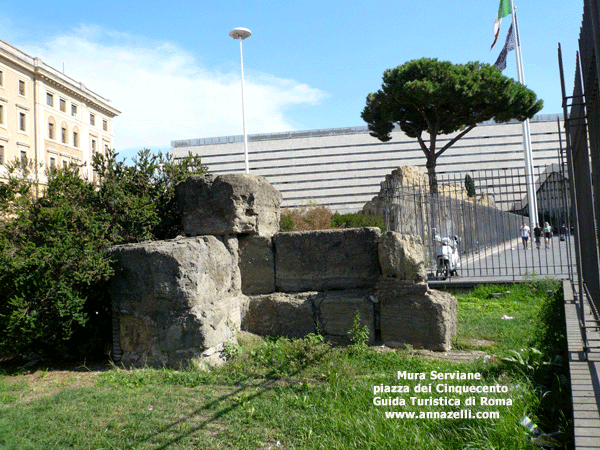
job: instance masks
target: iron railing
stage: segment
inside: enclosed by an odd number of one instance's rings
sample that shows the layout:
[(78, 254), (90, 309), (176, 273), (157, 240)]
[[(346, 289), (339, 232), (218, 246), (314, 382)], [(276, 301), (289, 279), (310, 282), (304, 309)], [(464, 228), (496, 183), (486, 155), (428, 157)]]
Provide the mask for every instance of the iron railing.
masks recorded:
[(579, 295), (583, 297), (588, 294), (595, 310), (600, 310), (600, 277), (599, 246), (600, 238), (597, 225), (600, 208), (600, 99), (597, 87), (599, 80), (598, 65), (600, 61), (600, 31), (597, 27), (600, 23), (599, 6), (597, 0), (584, 1), (584, 12), (579, 41), (579, 52), (576, 57), (576, 66), (573, 93), (570, 97), (566, 93), (560, 46), (558, 51), (565, 122), (566, 140), (566, 153), (569, 171), (572, 182), (572, 193), (573, 215), (575, 219), (577, 241), (575, 247), (577, 259)]
[[(381, 191), (386, 229), (400, 233), (420, 235), (424, 243), (425, 261), (432, 277), (436, 271), (436, 244), (434, 238), (436, 234), (442, 237), (460, 237), (459, 249), (461, 256), (460, 279), (499, 277), (511, 280), (517, 280), (536, 275), (568, 278), (571, 265), (569, 259), (572, 243), (573, 220), (569, 212), (568, 181), (562, 164), (558, 163), (548, 166), (535, 168), (536, 190), (538, 205), (537, 221), (543, 227), (546, 221), (554, 231), (547, 247), (544, 237), (540, 241), (539, 249), (536, 244), (533, 229), (525, 250), (521, 237), (521, 227), (529, 222), (525, 170), (508, 169), (473, 171), (462, 174), (438, 174), (438, 194), (431, 194), (425, 178), (408, 180), (401, 177), (388, 177), (381, 185)], [(468, 192), (464, 181), (470, 177), (474, 191)], [(560, 230), (564, 227), (567, 231), (562, 241)]]

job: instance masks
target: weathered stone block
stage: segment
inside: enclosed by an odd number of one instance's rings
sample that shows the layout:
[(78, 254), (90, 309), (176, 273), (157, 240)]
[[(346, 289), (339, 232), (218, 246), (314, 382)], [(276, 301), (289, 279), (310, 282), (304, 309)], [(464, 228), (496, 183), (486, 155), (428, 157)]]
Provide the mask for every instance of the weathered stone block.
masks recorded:
[(118, 246), (111, 248), (111, 255), (116, 261), (116, 273), (111, 282), (111, 292), (114, 312), (120, 319), (120, 341), (123, 352), (122, 362), (126, 364), (174, 365), (201, 355), (225, 342), (235, 340), (235, 334), (241, 324), (239, 281), (236, 282), (237, 258), (237, 247), (230, 250), (214, 236), (198, 237)]
[(271, 238), (256, 236), (239, 236), (239, 265), (241, 273), (241, 289), (244, 294), (249, 295), (253, 295), (271, 293), (275, 291), (275, 278), (274, 255), (273, 243)]
[(237, 262), (232, 260), (232, 256), (223, 243), (212, 236), (149, 242), (116, 246), (111, 249), (111, 256), (117, 260), (116, 273), (111, 282), (111, 291), (113, 299), (122, 313), (149, 313), (176, 310), (186, 310), (194, 306), (227, 294), (233, 288), (235, 269)]
[(128, 314), (120, 314), (120, 337), (121, 335), (120, 345), (123, 352), (134, 352), (142, 354), (150, 354), (151, 350), (151, 326), (142, 319)]
[(347, 289), (371, 287), (375, 285), (380, 274), (378, 251), (378, 243), (381, 233), (378, 228), (357, 228), (351, 229), (279, 233), (274, 236), (276, 277), (276, 289), (285, 292), (318, 291), (340, 289)]
[(320, 331), (331, 340), (337, 343), (343, 344), (347, 344), (351, 342), (351, 337), (349, 333), (354, 328), (354, 320), (356, 313), (358, 313), (361, 327), (366, 326), (369, 331), (369, 343), (373, 343), (375, 339), (374, 301), (375, 289), (356, 289), (354, 290), (328, 291), (319, 293), (314, 299), (314, 306), (316, 311), (317, 325)]
[(426, 281), (427, 274), (425, 269), (423, 244), (420, 236), (403, 234), (390, 231), (382, 234), (379, 243), (379, 260), (383, 276), (418, 282)]
[(245, 174), (226, 174), (215, 177), (211, 175), (199, 175), (191, 176), (176, 186), (176, 193), (179, 209), (182, 215), (182, 223), (185, 233), (189, 236), (206, 235), (228, 235), (247, 234), (265, 236), (271, 236), (278, 231), (280, 214), (281, 194), (263, 177)]
[(429, 289), (426, 283), (416, 283), (383, 277), (379, 281), (377, 287), (377, 296), (381, 304), (380, 318), (382, 339), (384, 344), (391, 347), (400, 347), (408, 344), (416, 348), (422, 348), (438, 351), (449, 351), (451, 347), (451, 339), (457, 329), (457, 300), (450, 294)]
[(215, 236), (218, 240), (224, 244), (226, 248), (229, 252), (233, 263), (234, 261), (234, 266), (232, 268), (232, 285), (230, 290), (236, 292), (240, 292), (242, 284), (241, 277), (241, 273), (239, 265), (239, 241), (237, 236), (231, 235), (224, 235), (222, 236)]
[(261, 335), (280, 335), (290, 337), (302, 337), (316, 332), (312, 298), (318, 293), (314, 292), (304, 292), (296, 294), (277, 293), (264, 295), (250, 296), (248, 308), (244, 329), (253, 333)]

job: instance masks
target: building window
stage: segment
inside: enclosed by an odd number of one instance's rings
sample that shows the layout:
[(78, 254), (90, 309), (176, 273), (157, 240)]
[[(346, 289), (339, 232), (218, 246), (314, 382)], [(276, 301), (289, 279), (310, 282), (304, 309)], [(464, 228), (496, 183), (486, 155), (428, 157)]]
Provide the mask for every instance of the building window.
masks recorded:
[(0, 87), (4, 85), (4, 82), (3, 71), (0, 70)]
[(21, 112), (19, 114), (19, 130), (24, 132), (25, 130), (26, 132), (26, 114)]
[(2, 145), (0, 145), (0, 165), (3, 165), (5, 162), (5, 147)]
[(0, 124), (4, 124), (4, 107), (1, 103), (0, 106)]
[(90, 125), (95, 125), (95, 116), (94, 114), (90, 114)]
[(59, 105), (61, 113), (62, 112), (66, 112), (66, 102), (65, 100), (61, 98), (59, 101)]
[(73, 146), (75, 147), (79, 147), (79, 139), (78, 132), (74, 131), (73, 134)]
[(73, 104), (71, 106), (71, 115), (73, 116), (77, 116), (77, 106)]
[(19, 93), (20, 95), (25, 96), (25, 82), (23, 80), (19, 80)]
[(93, 139), (91, 141), (91, 148), (93, 153), (97, 152), (96, 151), (96, 141), (97, 140)]
[(68, 167), (68, 162), (67, 160), (63, 160), (62, 163), (63, 169), (65, 169), (65, 171)]
[(54, 123), (49, 123), (48, 126), (48, 135), (49, 139), (53, 139), (55, 138), (55, 134)]
[(20, 158), (21, 168), (25, 168), (27, 164), (27, 155), (26, 151), (21, 151), (20, 154)]
[(52, 107), (53, 105), (53, 94), (49, 93), (47, 93), (47, 99), (46, 97), (47, 105)]
[(62, 127), (61, 130), (61, 139), (62, 143), (66, 144), (67, 142), (67, 129), (66, 127)]
[(103, 129), (104, 131), (108, 131), (108, 125), (107, 120), (103, 120)]
[(54, 157), (50, 157), (50, 163), (49, 165), (51, 170), (54, 170), (56, 167), (56, 159)]

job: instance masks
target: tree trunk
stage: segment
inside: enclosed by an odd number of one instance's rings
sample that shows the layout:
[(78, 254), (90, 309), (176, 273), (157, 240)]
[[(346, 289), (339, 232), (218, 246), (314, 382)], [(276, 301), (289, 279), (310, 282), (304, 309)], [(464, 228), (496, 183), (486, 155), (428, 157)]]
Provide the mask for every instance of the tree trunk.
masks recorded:
[(436, 172), (436, 159), (432, 158), (427, 158), (426, 166), (428, 173), (430, 193), (438, 195), (438, 186)]
[(441, 232), (439, 220), (439, 214), (438, 210), (439, 206), (438, 200), (438, 186), (435, 166), (436, 168), (436, 159), (428, 156), (426, 166), (428, 173), (430, 193), (429, 196), (429, 210), (430, 214), (429, 221), (429, 225), (431, 228), (430, 233), (432, 237), (435, 233), (434, 230)]

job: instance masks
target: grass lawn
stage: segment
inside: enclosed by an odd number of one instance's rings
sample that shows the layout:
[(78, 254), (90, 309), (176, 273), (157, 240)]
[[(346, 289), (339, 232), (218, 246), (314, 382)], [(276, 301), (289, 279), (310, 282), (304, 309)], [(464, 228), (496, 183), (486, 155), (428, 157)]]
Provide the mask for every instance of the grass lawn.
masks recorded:
[[(396, 350), (366, 347), (355, 329), (356, 343), (349, 348), (332, 348), (317, 335), (298, 340), (266, 339), (245, 335), (238, 345), (228, 347), (229, 363), (210, 374), (190, 368), (124, 370), (113, 367), (106, 370), (90, 370), (82, 366), (75, 370), (5, 370), (0, 377), (0, 449), (403, 449), (538, 449), (520, 420), (526, 415), (543, 433), (563, 432), (553, 436), (555, 448), (572, 448), (569, 395), (562, 316), (562, 298), (557, 283), (533, 282), (507, 287), (481, 286), (469, 293), (456, 294), (459, 299), (459, 333), (454, 342), (459, 352), (488, 355), (457, 363), (450, 355), (425, 355), (412, 349)], [(507, 392), (438, 392), (461, 389), (480, 390), (498, 386)], [(456, 380), (457, 375), (480, 379)], [(408, 392), (390, 392), (396, 386)], [(493, 294), (511, 292), (496, 299)], [(430, 386), (432, 392), (416, 392)], [(376, 403), (403, 403), (395, 406)], [(487, 418), (474, 418), (481, 413)]]

